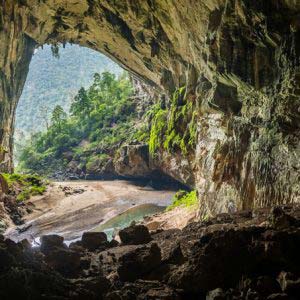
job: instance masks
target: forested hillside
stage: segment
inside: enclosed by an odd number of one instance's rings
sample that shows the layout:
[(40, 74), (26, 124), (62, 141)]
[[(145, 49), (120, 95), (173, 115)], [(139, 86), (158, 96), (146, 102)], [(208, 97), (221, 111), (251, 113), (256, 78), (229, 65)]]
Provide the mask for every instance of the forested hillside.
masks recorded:
[[(107, 176), (114, 173), (112, 164), (122, 144), (127, 143), (147, 143), (149, 138), (149, 127), (137, 113), (136, 103), (133, 99), (133, 89), (132, 82), (126, 72), (118, 76), (109, 72), (104, 72), (100, 74), (96, 73), (92, 85), (87, 89), (81, 88), (72, 101), (69, 111), (65, 111), (62, 106), (56, 105), (52, 112), (47, 130), (33, 135), (21, 152), (19, 170), (23, 172), (34, 173), (58, 178), (60, 176), (67, 177), (71, 175), (76, 176), (83, 176), (80, 174), (94, 174)], [(148, 108), (148, 115), (153, 111), (154, 106)]]
[(71, 101), (81, 87), (87, 87), (92, 83), (94, 73), (108, 71), (116, 74), (120, 74), (122, 70), (119, 66), (103, 55), (93, 50), (75, 45), (66, 45), (66, 48), (60, 47), (59, 52), (59, 59), (53, 56), (50, 46), (45, 46), (37, 50), (31, 62), (28, 77), (17, 109), (16, 120), (16, 144), (22, 141), (24, 135), (28, 137), (31, 134), (45, 129), (53, 109), (56, 105), (60, 105), (65, 111), (69, 110)]

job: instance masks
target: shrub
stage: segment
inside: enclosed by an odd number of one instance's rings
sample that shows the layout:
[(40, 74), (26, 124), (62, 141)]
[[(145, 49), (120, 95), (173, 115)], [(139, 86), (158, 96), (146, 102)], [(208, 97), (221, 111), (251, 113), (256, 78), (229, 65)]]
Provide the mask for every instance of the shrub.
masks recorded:
[(7, 182), (9, 189), (9, 193), (15, 195), (18, 202), (22, 202), (28, 199), (32, 196), (37, 195), (42, 195), (46, 190), (46, 186), (47, 182), (40, 177), (35, 175), (17, 174), (18, 173), (11, 174), (5, 173), (7, 174), (3, 174), (3, 176)]
[(181, 190), (174, 195), (172, 204), (169, 206), (168, 206), (166, 210), (168, 211), (180, 206), (187, 207), (189, 207), (196, 206), (198, 202), (197, 194), (196, 190), (189, 192)]

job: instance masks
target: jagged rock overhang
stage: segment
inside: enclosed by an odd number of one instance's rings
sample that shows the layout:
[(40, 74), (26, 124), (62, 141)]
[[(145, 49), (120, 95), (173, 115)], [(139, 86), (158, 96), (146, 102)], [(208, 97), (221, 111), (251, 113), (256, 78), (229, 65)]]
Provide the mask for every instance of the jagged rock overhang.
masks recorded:
[(169, 154), (161, 148), (158, 161), (163, 171), (184, 182), (192, 182), (199, 192), (205, 207), (204, 211), (225, 211), (232, 201), (239, 208), (243, 208), (298, 201), (300, 193), (299, 180), (299, 112), (299, 56), (300, 51), (299, 22), (300, 6), (294, 1), (273, 1), (223, 0), (196, 1), (192, 4), (187, 0), (169, 2), (161, 1), (94, 1), (38, 0), (2, 1), (0, 11), (0, 42), (1, 92), (1, 144), (8, 152), (7, 168), (9, 168), (9, 154), (12, 143), (11, 135), (14, 121), (14, 111), (25, 80), (31, 54), (35, 45), (29, 45), (27, 36), (38, 44), (63, 42), (72, 42), (98, 50), (112, 57), (133, 73), (150, 82), (171, 95), (176, 87), (187, 86), (190, 101), (194, 101), (197, 114), (197, 145), (186, 157), (176, 150)]

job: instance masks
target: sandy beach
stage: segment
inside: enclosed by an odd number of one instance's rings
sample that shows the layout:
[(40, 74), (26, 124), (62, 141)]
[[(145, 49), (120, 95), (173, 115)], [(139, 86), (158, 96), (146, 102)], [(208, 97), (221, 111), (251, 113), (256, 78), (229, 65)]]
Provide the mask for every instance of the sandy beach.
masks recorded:
[(113, 180), (115, 181), (81, 181), (55, 182), (50, 184), (45, 194), (41, 196), (36, 196), (28, 201), (33, 212), (24, 217), (25, 224), (19, 227), (12, 227), (7, 230), (6, 235), (12, 239), (18, 241), (26, 238), (30, 240), (45, 234), (58, 234), (64, 236), (66, 241), (80, 238), (82, 232), (90, 230), (132, 207), (144, 204), (156, 204), (162, 206), (166, 206), (170, 204), (174, 191), (161, 191), (154, 190), (150, 187), (141, 187), (129, 181)]

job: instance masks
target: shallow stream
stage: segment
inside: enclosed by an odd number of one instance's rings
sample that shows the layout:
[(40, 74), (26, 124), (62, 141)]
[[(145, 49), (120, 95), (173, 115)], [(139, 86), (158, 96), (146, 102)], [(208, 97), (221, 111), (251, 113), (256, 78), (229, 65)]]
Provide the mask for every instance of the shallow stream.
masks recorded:
[(104, 223), (91, 230), (91, 231), (96, 232), (105, 232), (110, 241), (119, 230), (129, 226), (133, 221), (137, 222), (142, 220), (146, 216), (150, 216), (156, 213), (164, 211), (166, 207), (153, 204), (142, 204), (129, 209), (122, 213), (116, 216)]

